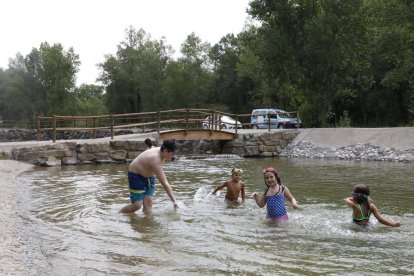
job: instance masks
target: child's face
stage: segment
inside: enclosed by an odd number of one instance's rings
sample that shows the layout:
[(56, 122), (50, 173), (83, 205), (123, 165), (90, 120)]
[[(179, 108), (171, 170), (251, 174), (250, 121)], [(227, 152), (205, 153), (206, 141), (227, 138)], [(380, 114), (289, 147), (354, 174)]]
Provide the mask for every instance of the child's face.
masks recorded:
[(264, 176), (266, 183), (270, 186), (276, 185), (276, 183), (277, 183), (275, 174), (272, 172), (266, 172)]
[(239, 173), (233, 173), (232, 176), (232, 180), (235, 181), (239, 181), (241, 178), (241, 174)]

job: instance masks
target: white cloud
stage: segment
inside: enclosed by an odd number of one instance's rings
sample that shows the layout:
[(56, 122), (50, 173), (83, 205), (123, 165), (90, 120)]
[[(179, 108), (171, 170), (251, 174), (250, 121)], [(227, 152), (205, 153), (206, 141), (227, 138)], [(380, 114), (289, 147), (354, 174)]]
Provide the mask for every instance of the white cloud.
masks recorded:
[(82, 65), (78, 74), (78, 83), (94, 83), (99, 74), (96, 64), (102, 62), (105, 54), (115, 54), (117, 45), (124, 39), (125, 29), (131, 26), (137, 29), (142, 28), (155, 39), (159, 39), (164, 36), (168, 44), (172, 45), (175, 51), (179, 52), (181, 44), (192, 31), (203, 40), (213, 44), (218, 42), (220, 38), (229, 33), (238, 34), (242, 29), (247, 18), (246, 10), (250, 0), (82, 0), (1, 0), (0, 5), (0, 33), (1, 37), (0, 50), (0, 67), (7, 68), (9, 58), (14, 58), (18, 51), (25, 56), (30, 52), (33, 47), (39, 48), (41, 42), (56, 43), (61, 43), (66, 50), (70, 47), (74, 48), (75, 53), (79, 54)]

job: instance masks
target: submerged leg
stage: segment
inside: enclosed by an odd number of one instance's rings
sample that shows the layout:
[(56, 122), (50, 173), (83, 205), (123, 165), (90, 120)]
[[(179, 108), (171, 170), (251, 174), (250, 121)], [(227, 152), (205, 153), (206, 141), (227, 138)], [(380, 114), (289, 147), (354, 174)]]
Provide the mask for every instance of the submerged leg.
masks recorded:
[(140, 209), (142, 205), (143, 201), (137, 201), (133, 203), (123, 207), (120, 211), (120, 212), (125, 213), (131, 213), (136, 211)]

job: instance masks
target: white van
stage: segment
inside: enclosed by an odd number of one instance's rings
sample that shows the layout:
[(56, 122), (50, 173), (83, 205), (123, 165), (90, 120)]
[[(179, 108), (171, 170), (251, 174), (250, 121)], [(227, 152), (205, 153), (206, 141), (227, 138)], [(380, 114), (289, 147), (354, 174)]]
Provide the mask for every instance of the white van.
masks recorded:
[(285, 110), (273, 108), (259, 108), (257, 109), (253, 109), (251, 117), (251, 123), (253, 129), (264, 128), (269, 128), (269, 116), (270, 118), (270, 128), (276, 128), (280, 129), (284, 128), (284, 124), (287, 122), (291, 122), (296, 120), (296, 118), (290, 116)]

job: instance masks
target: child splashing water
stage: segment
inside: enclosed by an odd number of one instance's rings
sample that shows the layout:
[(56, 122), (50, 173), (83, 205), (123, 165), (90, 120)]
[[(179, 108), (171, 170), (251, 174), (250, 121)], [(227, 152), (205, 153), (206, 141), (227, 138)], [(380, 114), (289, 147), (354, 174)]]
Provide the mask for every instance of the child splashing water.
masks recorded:
[(344, 199), (347, 205), (352, 208), (353, 214), (352, 213), (354, 223), (360, 226), (365, 226), (369, 225), (369, 220), (371, 213), (374, 214), (375, 217), (380, 223), (388, 226), (397, 227), (401, 226), (401, 222), (394, 222), (384, 219), (381, 215), (369, 196), (369, 189), (366, 185), (360, 184), (354, 186), (351, 195), (353, 196)]
[(279, 174), (275, 168), (270, 167), (263, 169), (265, 183), (267, 187), (265, 191), (263, 196), (259, 196), (256, 192), (253, 193), (253, 197), (260, 208), (262, 208), (267, 204), (267, 211), (266, 220), (271, 221), (284, 221), (288, 220), (287, 212), (285, 205), (285, 197), (289, 200), (294, 208), (300, 208), (296, 200), (292, 195), (287, 187), (281, 184)]
[(227, 189), (225, 198), (227, 202), (233, 203), (237, 202), (240, 194), (243, 202), (245, 201), (245, 195), (244, 184), (241, 180), (241, 174), (243, 173), (243, 169), (233, 168), (231, 172), (232, 176), (232, 180), (226, 181), (221, 185), (217, 186), (212, 193), (215, 196), (216, 192), (224, 188), (226, 188)]

